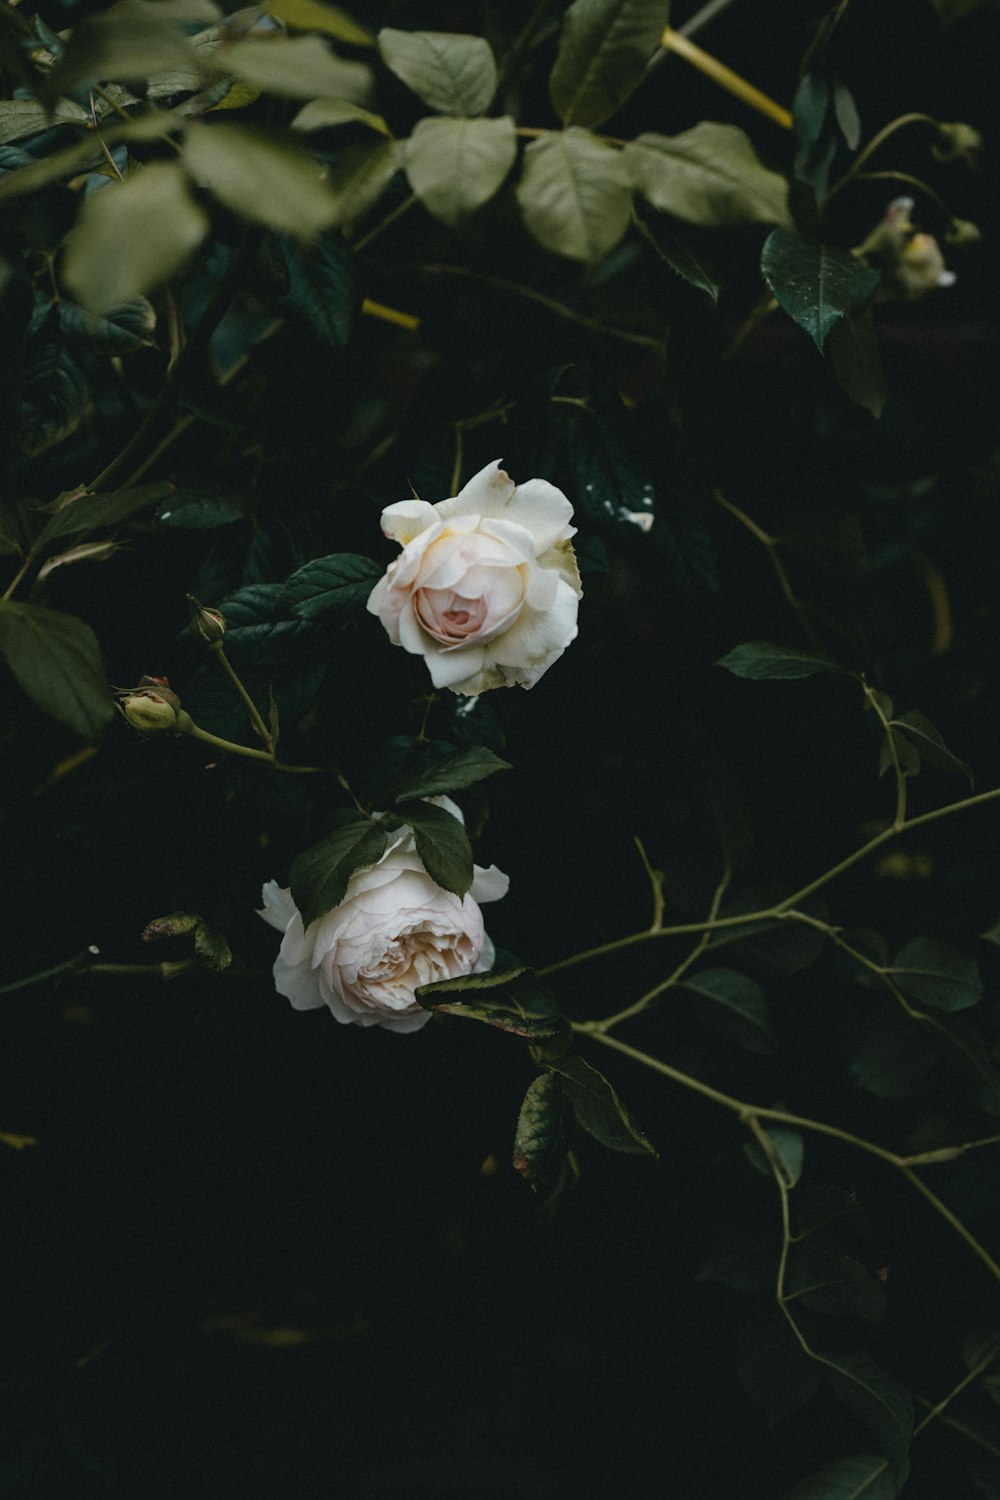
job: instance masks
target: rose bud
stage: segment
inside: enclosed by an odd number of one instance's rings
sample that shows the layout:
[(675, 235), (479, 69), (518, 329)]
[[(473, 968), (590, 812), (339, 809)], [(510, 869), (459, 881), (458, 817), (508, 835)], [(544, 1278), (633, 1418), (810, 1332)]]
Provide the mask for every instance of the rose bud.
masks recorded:
[(948, 163), (962, 158), (970, 167), (976, 165), (976, 158), (983, 146), (983, 139), (979, 132), (969, 125), (961, 122), (938, 123), (936, 140), (932, 148), (932, 153), (938, 161)]
[(204, 606), (192, 596), (187, 595), (192, 611), (191, 629), (209, 644), (217, 644), (222, 641), (226, 628), (226, 622), (220, 610)]
[(178, 694), (170, 688), (169, 679), (165, 676), (160, 676), (144, 674), (140, 677), (138, 686), (141, 690), (148, 688), (161, 697), (176, 710), (181, 709), (181, 700)]
[[(171, 731), (177, 730), (178, 710), (162, 692), (148, 688), (140, 688), (121, 695), (120, 708), (131, 725), (144, 732)], [(171, 693), (169, 697), (177, 697)]]
[(955, 283), (956, 275), (946, 268), (943, 255), (935, 238), (925, 233), (917, 233), (908, 243), (893, 271), (896, 282), (905, 297), (910, 300), (917, 299), (933, 289), (948, 287)]

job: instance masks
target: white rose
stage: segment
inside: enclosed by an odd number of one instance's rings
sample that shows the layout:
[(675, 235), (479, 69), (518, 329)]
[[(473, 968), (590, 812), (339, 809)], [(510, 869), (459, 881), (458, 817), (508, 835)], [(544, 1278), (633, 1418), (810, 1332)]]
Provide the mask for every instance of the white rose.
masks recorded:
[(434, 504), (416, 499), (389, 506), (381, 516), (382, 530), (404, 548), (373, 589), (366, 607), (380, 618), (392, 642), (425, 657), (435, 687), (471, 695), (499, 686), (532, 687), (576, 636), (578, 600), (582, 592), (572, 543), (572, 506), (561, 490), (537, 478), (516, 486), (496, 460), (473, 477), (457, 496)]
[[(493, 964), (495, 948), (485, 933), (479, 903), (504, 897), (510, 880), (494, 866), (485, 870), (475, 865), (472, 889), (462, 899), (433, 882), (417, 855), (412, 831), (405, 827), (390, 835), (388, 846), (378, 862), (353, 872), (340, 905), (305, 927), (290, 892), (271, 881), (263, 887), (261, 917), (284, 934), (273, 972), (277, 990), (299, 1011), (328, 1005), (338, 1022), (383, 1026), (401, 1032), (417, 1031), (431, 1016), (413, 997), (418, 986), (449, 978), (487, 971)], [(430, 799), (461, 818), (458, 808), (447, 798)]]

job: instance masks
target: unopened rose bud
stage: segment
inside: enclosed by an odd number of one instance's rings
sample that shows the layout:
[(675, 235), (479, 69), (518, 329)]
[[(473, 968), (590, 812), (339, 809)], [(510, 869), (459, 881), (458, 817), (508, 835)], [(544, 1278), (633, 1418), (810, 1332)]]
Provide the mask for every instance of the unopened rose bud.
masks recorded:
[(121, 696), (120, 708), (131, 725), (144, 732), (173, 731), (177, 727), (178, 711), (162, 692), (149, 688), (140, 688)]
[(951, 123), (939, 123), (937, 127), (937, 136), (931, 152), (939, 162), (951, 162), (962, 158), (969, 166), (975, 165), (976, 158), (983, 146), (983, 140), (979, 132), (967, 124), (959, 122)]
[(921, 297), (928, 291), (953, 285), (956, 279), (955, 274), (946, 268), (943, 255), (935, 238), (927, 234), (921, 233), (913, 236), (907, 245), (894, 271), (895, 280), (906, 298), (913, 299)]
[(165, 676), (160, 676), (144, 674), (140, 677), (138, 687), (142, 689), (150, 689), (161, 697), (176, 710), (181, 709), (181, 700), (179, 696), (170, 686), (169, 679)]
[(961, 245), (972, 244), (982, 240), (981, 232), (976, 224), (971, 221), (957, 218), (953, 218), (949, 227), (944, 236), (948, 244)]
[(226, 628), (226, 622), (221, 612), (216, 609), (204, 606), (192, 596), (187, 595), (192, 611), (192, 622), (191, 627), (194, 633), (210, 644), (216, 644), (222, 641)]

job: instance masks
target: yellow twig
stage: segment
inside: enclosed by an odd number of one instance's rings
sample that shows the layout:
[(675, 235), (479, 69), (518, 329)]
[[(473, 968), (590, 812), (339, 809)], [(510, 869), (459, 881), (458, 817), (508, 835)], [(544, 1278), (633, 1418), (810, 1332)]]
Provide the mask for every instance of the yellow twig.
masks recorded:
[(785, 129), (792, 129), (793, 121), (789, 111), (678, 32), (668, 27), (661, 36), (661, 47), (681, 57), (722, 88)]

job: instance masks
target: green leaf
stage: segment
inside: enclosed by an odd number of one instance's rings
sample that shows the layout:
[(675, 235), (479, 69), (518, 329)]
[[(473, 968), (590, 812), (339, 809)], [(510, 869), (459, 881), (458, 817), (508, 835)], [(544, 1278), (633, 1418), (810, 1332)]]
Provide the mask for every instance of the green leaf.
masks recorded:
[(659, 45), (670, 15), (670, 0), (575, 0), (564, 16), (556, 60), (550, 78), (550, 96), (555, 110), (566, 125), (595, 126), (612, 115), (641, 81), (647, 65)]
[(811, 335), (820, 351), (831, 328), (846, 314), (858, 311), (872, 298), (880, 283), (880, 272), (867, 266), (850, 252), (807, 239), (791, 229), (780, 226), (769, 235), (763, 248), (761, 266), (766, 281), (777, 301), (792, 318)]
[(959, 1011), (978, 1004), (982, 997), (982, 980), (974, 958), (932, 938), (918, 937), (908, 943), (896, 954), (889, 972), (895, 984), (913, 1001), (947, 1012)]
[(921, 763), (919, 751), (910, 741), (908, 737), (895, 728), (890, 727), (881, 746), (879, 765), (879, 777), (883, 776), (894, 764), (893, 749), (902, 772), (911, 777), (919, 774)]
[(743, 1388), (752, 1399), (764, 1408), (772, 1425), (800, 1409), (813, 1399), (822, 1382), (822, 1367), (805, 1354), (785, 1318), (775, 1303), (772, 1292), (769, 1301), (750, 1308), (738, 1324), (736, 1340), (736, 1373)]
[(965, 776), (972, 787), (975, 780), (970, 767), (949, 751), (936, 727), (918, 710), (910, 710), (898, 716), (892, 723), (905, 729), (907, 738), (916, 748), (924, 761), (941, 769)]
[(48, 75), (47, 98), (55, 99), (70, 92), (79, 84), (110, 80), (139, 81), (163, 70), (193, 68), (193, 49), (180, 30), (148, 8), (127, 4), (117, 4), (103, 14), (85, 18), (73, 31), (63, 53)]
[(836, 1460), (802, 1481), (784, 1495), (783, 1500), (896, 1500), (899, 1490), (885, 1460), (873, 1455), (858, 1455)]
[(253, 667), (263, 668), (279, 664), (290, 664), (301, 655), (302, 642), (315, 630), (310, 621), (275, 617), (280, 605), (282, 586), (278, 584), (250, 584), (227, 596), (217, 604), (227, 621), (226, 648), (237, 651), (242, 659)]
[(271, 14), (295, 29), (322, 33), (346, 44), (358, 46), (374, 46), (374, 37), (337, 6), (329, 5), (318, 0), (266, 0), (265, 9)]
[(343, 60), (335, 55), (319, 36), (288, 38), (278, 36), (265, 39), (248, 39), (229, 43), (211, 56), (211, 66), (220, 73), (237, 78), (260, 90), (291, 98), (310, 100), (319, 98), (346, 99), (363, 104), (371, 93), (372, 73), (366, 64)]
[(321, 236), (310, 245), (302, 245), (291, 237), (281, 236), (280, 243), (289, 278), (289, 289), (282, 299), (283, 305), (294, 308), (305, 316), (315, 333), (325, 342), (335, 347), (343, 347), (349, 338), (355, 299), (352, 251), (346, 239), (336, 231)]
[(859, 313), (847, 313), (835, 323), (829, 334), (829, 349), (835, 377), (841, 388), (849, 398), (870, 412), (875, 419), (880, 418), (887, 398), (885, 377), (871, 309), (867, 308)]
[(104, 672), (97, 640), (89, 626), (77, 617), (38, 606), (10, 601), (0, 602), (0, 652), (24, 693), (45, 713), (91, 741), (98, 740), (114, 714), (113, 700)]
[(497, 71), (492, 49), (483, 37), (458, 33), (407, 31), (385, 28), (378, 32), (377, 43), (385, 65), (430, 108), (440, 114), (474, 116), (482, 114), (492, 101), (497, 85)]
[(907, 1097), (926, 1075), (936, 1060), (936, 1051), (924, 1031), (902, 1015), (897, 1006), (872, 1023), (861, 1041), (852, 1066), (852, 1071), (859, 1085), (879, 1098), (897, 1099)]
[(60, 99), (56, 101), (51, 111), (43, 104), (33, 99), (0, 99), (0, 145), (45, 132), (55, 124), (77, 124), (84, 128), (91, 125), (91, 118), (87, 110), (70, 100)]
[(290, 884), (292, 897), (301, 914), (304, 928), (342, 903), (351, 876), (358, 870), (373, 865), (381, 858), (388, 840), (385, 828), (379, 823), (358, 815), (348, 814), (335, 830), (296, 858), (291, 867)]
[(68, 343), (89, 353), (116, 355), (127, 353), (152, 344), (151, 336), (156, 326), (156, 311), (144, 297), (139, 297), (107, 310), (104, 316), (100, 316), (64, 298), (58, 304), (58, 313), (61, 332)]
[(908, 1455), (913, 1427), (913, 1409), (911, 1399), (901, 1384), (865, 1353), (860, 1351), (841, 1355), (826, 1361), (831, 1367), (829, 1374), (831, 1384), (839, 1399), (867, 1425), (877, 1438), (897, 1481), (902, 1484), (908, 1472)]
[(337, 153), (329, 162), (327, 171), (330, 189), (336, 200), (336, 224), (341, 225), (352, 224), (375, 203), (397, 171), (399, 147), (395, 140), (370, 144), (357, 144)]
[(835, 116), (846, 144), (851, 151), (855, 151), (859, 145), (861, 134), (861, 122), (852, 93), (840, 79), (833, 79), (833, 100)]
[(721, 284), (684, 242), (674, 234), (635, 215), (634, 220), (636, 227), (652, 247), (657, 257), (677, 275), (699, 290), (705, 292), (714, 304), (718, 301)]
[(529, 230), (546, 249), (570, 258), (591, 263), (599, 261), (622, 239), (630, 224), (631, 189), (621, 154), (588, 131), (573, 126), (562, 132), (554, 132), (531, 142), (525, 151), (522, 176), (517, 188), (517, 198)]
[(399, 814), (413, 830), (417, 853), (427, 872), (438, 885), (460, 897), (464, 896), (472, 885), (474, 872), (471, 846), (465, 826), (447, 810), (427, 803), (403, 804), (398, 809)]
[(625, 147), (621, 155), (633, 184), (655, 208), (696, 224), (718, 228), (750, 223), (789, 224), (787, 180), (761, 164), (747, 135), (736, 126), (705, 121), (678, 135), (670, 137), (646, 132)]
[(83, 494), (64, 505), (52, 515), (32, 546), (32, 553), (36, 555), (48, 548), (53, 541), (72, 535), (81, 535), (103, 527), (113, 526), (154, 505), (173, 493), (173, 486), (164, 481), (124, 490), (95, 494)]
[(880, 1282), (857, 1260), (838, 1251), (813, 1245), (794, 1246), (790, 1257), (785, 1287), (789, 1300), (799, 1301), (812, 1311), (826, 1315), (852, 1317), (868, 1322), (878, 1322), (886, 1311), (886, 1299)]
[(190, 127), (183, 146), (183, 165), (229, 209), (247, 219), (307, 239), (330, 227), (337, 217), (337, 200), (326, 183), (322, 181), (317, 163), (295, 141), (271, 131), (242, 124), (225, 122), (218, 124), (195, 124)]
[(34, 457), (59, 443), (76, 429), (87, 408), (88, 390), (84, 375), (69, 351), (55, 344), (46, 344), (32, 357), (23, 373), (14, 436), (17, 448), (28, 457)]
[(206, 214), (190, 195), (182, 170), (176, 164), (156, 162), (133, 171), (123, 184), (112, 184), (85, 199), (76, 225), (68, 238), (62, 271), (66, 285), (79, 302), (100, 315), (148, 292), (177, 273), (205, 237), (209, 226)]
[(502, 770), (511, 769), (511, 765), (485, 747), (474, 745), (453, 752), (419, 770), (404, 776), (393, 784), (390, 794), (394, 801), (429, 797), (451, 792), (470, 786)]
[(713, 968), (701, 971), (683, 980), (681, 987), (708, 1000), (719, 1030), (750, 1051), (760, 1055), (773, 1051), (775, 1042), (766, 1001), (760, 986), (747, 976), (735, 970), (724, 968)]
[(425, 118), (418, 123), (405, 146), (404, 164), (412, 188), (429, 212), (446, 224), (454, 225), (492, 198), (500, 188), (517, 155), (517, 141), (514, 122), (510, 116), (489, 119)]
[(537, 987), (534, 970), (521, 964), (514, 967), (505, 967), (499, 972), (476, 973), (457, 976), (419, 987), (416, 993), (425, 1008), (434, 1009), (450, 995), (467, 993), (494, 992), (507, 1000), (508, 1004), (528, 1014), (530, 1007), (523, 1002), (533, 996)]
[(198, 914), (178, 912), (162, 918), (155, 919), (147, 924), (142, 933), (143, 942), (193, 935), (195, 956), (201, 967), (211, 972), (220, 972), (232, 963), (232, 952), (225, 937), (214, 929)]
[(164, 111), (155, 111), (103, 129), (100, 133), (89, 131), (86, 138), (65, 149), (51, 154), (0, 177), (0, 201), (35, 192), (60, 178), (106, 160), (103, 154), (103, 147), (111, 147), (122, 142), (144, 143), (167, 138), (183, 124), (181, 119)]
[(308, 132), (347, 123), (361, 123), (387, 137), (393, 136), (390, 129), (383, 117), (349, 101), (320, 99), (312, 101), (303, 106), (291, 123), (293, 129)]
[(977, 1028), (966, 1016), (954, 1016), (946, 1017), (928, 1016), (927, 1021), (942, 1043), (942, 1056), (972, 1089), (977, 1106), (993, 1118), (1000, 1116), (1000, 1076), (989, 1055), (982, 1035)]
[(572, 1055), (547, 1061), (547, 1067), (561, 1077), (580, 1126), (607, 1148), (629, 1154), (650, 1154), (657, 1157), (657, 1152), (624, 1105), (607, 1079), (582, 1058)]
[(497, 1029), (529, 1040), (535, 1043), (542, 1043), (556, 1039), (562, 1044), (560, 1050), (568, 1050), (572, 1035), (568, 1022), (564, 1016), (536, 1017), (490, 1005), (472, 1004), (461, 1002), (442, 1002), (432, 1006), (428, 1005), (423, 993), (434, 986), (419, 988), (415, 997), (428, 1008), (458, 1017), (465, 1017), (485, 1023)]
[(513, 1151), (513, 1167), (530, 1185), (533, 1191), (545, 1187), (557, 1177), (565, 1160), (570, 1141), (572, 1110), (566, 1097), (562, 1080), (553, 1072), (544, 1072), (534, 1079), (527, 1091), (518, 1116)]
[[(804, 1143), (801, 1134), (796, 1130), (780, 1124), (767, 1124), (762, 1122), (764, 1130), (771, 1139), (786, 1187), (794, 1187), (801, 1175), (804, 1161)], [(744, 1153), (750, 1163), (763, 1175), (769, 1178), (774, 1178), (774, 1171), (767, 1154), (755, 1138), (744, 1143)]]
[(242, 503), (233, 496), (211, 491), (181, 490), (172, 495), (169, 503), (160, 509), (157, 516), (158, 521), (172, 528), (198, 530), (209, 530), (228, 525), (246, 519), (246, 512)]
[(293, 573), (283, 586), (279, 598), (280, 606), (300, 619), (309, 620), (332, 614), (343, 613), (358, 607), (366, 601), (376, 580), (382, 575), (382, 569), (368, 558), (353, 553), (339, 553), (310, 561)]
[(760, 641), (751, 641), (735, 647), (724, 656), (716, 661), (715, 665), (724, 667), (734, 675), (751, 681), (776, 680), (797, 680), (822, 672), (845, 673), (846, 669), (834, 661), (814, 653)]

